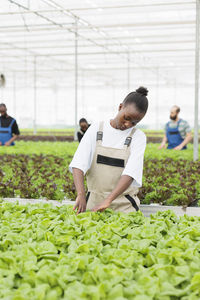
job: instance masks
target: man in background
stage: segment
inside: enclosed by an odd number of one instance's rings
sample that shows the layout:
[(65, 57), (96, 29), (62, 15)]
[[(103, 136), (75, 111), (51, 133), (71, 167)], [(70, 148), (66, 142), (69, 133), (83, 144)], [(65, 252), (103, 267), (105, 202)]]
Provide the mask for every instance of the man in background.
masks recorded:
[(181, 108), (175, 105), (171, 108), (170, 113), (170, 120), (165, 126), (165, 134), (162, 141), (161, 146), (160, 144), (159, 149), (166, 148), (166, 144), (168, 143), (167, 149), (182, 150), (187, 148), (186, 146), (192, 139), (191, 129), (187, 121), (184, 120), (179, 118), (180, 109)]
[(19, 130), (16, 120), (7, 114), (7, 108), (5, 104), (1, 102), (0, 107), (0, 146), (9, 146), (14, 145), (14, 141), (16, 140), (20, 133)]

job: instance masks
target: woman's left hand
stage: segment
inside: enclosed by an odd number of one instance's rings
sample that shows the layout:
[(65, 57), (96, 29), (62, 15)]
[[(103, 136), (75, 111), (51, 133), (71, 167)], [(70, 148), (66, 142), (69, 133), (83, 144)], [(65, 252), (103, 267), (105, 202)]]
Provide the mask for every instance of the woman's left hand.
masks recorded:
[(106, 199), (107, 200), (105, 200), (99, 205), (95, 206), (92, 210), (93, 212), (97, 212), (98, 211), (102, 212), (107, 208), (110, 206), (110, 201)]

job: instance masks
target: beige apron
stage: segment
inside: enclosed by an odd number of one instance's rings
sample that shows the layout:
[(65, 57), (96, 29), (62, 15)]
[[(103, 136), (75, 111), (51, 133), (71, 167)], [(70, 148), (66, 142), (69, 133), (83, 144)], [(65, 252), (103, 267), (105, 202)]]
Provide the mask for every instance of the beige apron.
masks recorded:
[[(126, 138), (123, 149), (119, 149), (108, 147), (102, 146), (103, 132), (103, 121), (100, 124), (99, 130), (97, 133), (97, 138), (96, 147), (91, 167), (90, 168), (86, 175), (87, 179), (88, 194), (86, 198), (87, 200), (87, 205), (86, 209), (90, 210), (97, 205), (101, 204), (112, 191), (116, 186), (120, 178), (128, 160), (130, 153), (130, 145), (132, 138), (132, 136), (137, 129), (133, 128), (129, 136)], [(109, 207), (115, 211), (119, 211), (127, 213), (135, 211), (139, 209), (140, 202), (137, 196), (139, 189), (130, 185), (128, 189), (122, 194), (113, 201)]]

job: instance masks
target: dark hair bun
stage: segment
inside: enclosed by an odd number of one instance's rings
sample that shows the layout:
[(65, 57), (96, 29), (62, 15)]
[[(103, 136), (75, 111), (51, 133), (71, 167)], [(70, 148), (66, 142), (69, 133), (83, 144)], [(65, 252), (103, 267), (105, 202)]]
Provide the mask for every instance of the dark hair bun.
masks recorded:
[(140, 86), (137, 90), (136, 88), (136, 92), (141, 94), (145, 96), (149, 95), (148, 94), (148, 92), (147, 88), (141, 86), (141, 88)]

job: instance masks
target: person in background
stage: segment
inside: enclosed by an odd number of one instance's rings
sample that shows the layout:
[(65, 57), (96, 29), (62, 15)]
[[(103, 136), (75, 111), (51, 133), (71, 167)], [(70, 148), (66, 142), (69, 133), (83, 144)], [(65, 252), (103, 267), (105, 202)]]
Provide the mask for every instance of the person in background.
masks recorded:
[(84, 135), (90, 125), (85, 118), (81, 118), (79, 121), (80, 130), (77, 132), (77, 137), (79, 142), (79, 144)]
[[(135, 127), (144, 117), (148, 109), (147, 88), (141, 87), (135, 91), (128, 94), (119, 106), (117, 114), (114, 118), (92, 124), (83, 137), (74, 156), (72, 161), (69, 166), (69, 170), (72, 172), (77, 193), (77, 196), (74, 208), (79, 214), (86, 210), (99, 211), (103, 211), (109, 207), (115, 211), (119, 211), (127, 213), (139, 210), (140, 201), (137, 194), (142, 184), (143, 162), (146, 143), (146, 137), (144, 133)], [(84, 185), (84, 177), (85, 173), (87, 178), (87, 185), (88, 191), (86, 196)]]
[(180, 109), (181, 108), (175, 105), (171, 108), (170, 115), (170, 120), (165, 126), (165, 134), (162, 141), (161, 146), (160, 144), (159, 149), (165, 148), (167, 147), (167, 149), (182, 150), (187, 148), (186, 146), (192, 139), (191, 129), (187, 121), (183, 120), (184, 119), (179, 118)]
[(14, 142), (20, 134), (18, 126), (16, 120), (7, 114), (7, 108), (5, 104), (1, 102), (0, 107), (0, 146), (10, 146), (14, 145)]

